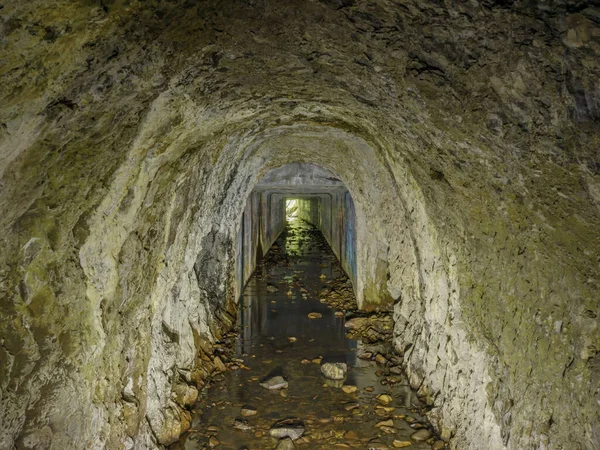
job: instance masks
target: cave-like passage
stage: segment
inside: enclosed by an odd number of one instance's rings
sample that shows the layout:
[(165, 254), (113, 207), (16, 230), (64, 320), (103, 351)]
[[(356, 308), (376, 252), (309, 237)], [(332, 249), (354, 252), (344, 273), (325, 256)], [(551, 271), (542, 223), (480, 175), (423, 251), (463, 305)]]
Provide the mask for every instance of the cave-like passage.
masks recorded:
[[(287, 224), (246, 285), (241, 301), (240, 314), (241, 333), (223, 347), (232, 347), (235, 339), (235, 351), (232, 355), (224, 351), (219, 357), (230, 369), (214, 377), (201, 394), (193, 424), (192, 429), (174, 448), (197, 449), (215, 446), (230, 449), (248, 448), (253, 449), (285, 448), (283, 442), (271, 436), (271, 429), (282, 419), (296, 418), (295, 426), (304, 430), (304, 435), (294, 440), (300, 448), (329, 449), (339, 444), (363, 448), (368, 443), (390, 449), (394, 442), (412, 442), (411, 449), (430, 449), (430, 445), (410, 439), (415, 431), (403, 417), (410, 416), (418, 423), (424, 423), (423, 418), (414, 413), (416, 407), (422, 406), (401, 375), (383, 374), (382, 367), (363, 355), (386, 353), (386, 343), (368, 344), (345, 337), (346, 314), (355, 309), (352, 285), (323, 235), (316, 227), (299, 217), (288, 217)], [(328, 362), (345, 362), (349, 368), (343, 380), (330, 380), (321, 373), (320, 366)], [(285, 378), (285, 386), (280, 389), (268, 389), (260, 383), (268, 383), (277, 376)], [(386, 393), (392, 397), (391, 403), (377, 406), (377, 396)]]
[[(240, 223), (237, 246), (237, 284), (240, 290), (238, 326), (239, 334), (232, 333), (217, 351), (223, 363), (201, 394), (191, 429), (173, 448), (195, 449), (218, 446), (225, 448), (286, 448), (279, 421), (290, 419), (295, 421), (286, 424), (297, 446), (328, 449), (338, 444), (357, 447), (385, 448), (410, 444), (412, 449), (429, 448), (435, 440), (430, 433), (431, 428), (419, 414), (424, 406), (410, 388), (391, 352), (391, 317), (387, 315), (369, 315), (358, 310), (353, 285), (356, 279), (356, 221), (353, 201), (342, 181), (326, 170), (314, 165), (297, 163), (281, 167), (266, 174), (249, 196)], [(346, 364), (342, 379), (331, 379), (324, 368), (330, 363)], [(377, 396), (390, 395), (389, 401), (380, 401)], [(358, 332), (347, 335), (348, 329)]]

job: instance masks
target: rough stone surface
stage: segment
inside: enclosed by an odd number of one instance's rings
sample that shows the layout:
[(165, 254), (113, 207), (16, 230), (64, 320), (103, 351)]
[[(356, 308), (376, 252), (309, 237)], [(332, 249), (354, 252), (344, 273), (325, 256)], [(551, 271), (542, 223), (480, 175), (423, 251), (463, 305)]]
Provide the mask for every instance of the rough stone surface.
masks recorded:
[(288, 438), (286, 438), (279, 441), (276, 447), (277, 450), (292, 450), (296, 448), (296, 447), (292, 439)]
[(347, 370), (347, 366), (345, 363), (341, 363), (337, 362), (338, 363), (325, 363), (321, 365), (320, 369), (322, 374), (327, 378), (334, 380), (341, 380), (345, 377)]
[(0, 12), (0, 362), (0, 449), (151, 448), (172, 442), (191, 425), (188, 407), (193, 391), (214, 368), (212, 350), (235, 316), (235, 243), (246, 198), (263, 174), (286, 163), (312, 162), (337, 175), (351, 193), (356, 209), (356, 291), (361, 308), (394, 310), (394, 342), (410, 380), (432, 404), (431, 419), (453, 448), (504, 448), (590, 449), (599, 441), (600, 315), (598, 300), (600, 237), (600, 107), (599, 22), (597, 8), (576, 0), (433, 2), (420, 0), (392, 1), (122, 1), (6, 0)]
[(292, 440), (298, 439), (304, 434), (305, 430), (303, 423), (297, 420), (291, 419), (284, 419), (274, 424), (270, 429), (270, 435), (275, 438), (282, 439), (288, 438)]
[(288, 387), (288, 382), (281, 376), (275, 376), (267, 379), (260, 383), (260, 385), (266, 389), (273, 390), (275, 390), (284, 389)]

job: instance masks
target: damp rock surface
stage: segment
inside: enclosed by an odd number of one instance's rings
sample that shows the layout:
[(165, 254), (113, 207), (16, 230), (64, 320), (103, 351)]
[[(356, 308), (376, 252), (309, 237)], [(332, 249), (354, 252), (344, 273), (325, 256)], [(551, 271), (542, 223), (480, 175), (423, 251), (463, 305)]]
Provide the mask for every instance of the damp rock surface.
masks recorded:
[(320, 368), (322, 374), (327, 378), (334, 380), (341, 380), (345, 377), (347, 370), (347, 363), (334, 362), (332, 363), (324, 363)]
[[(600, 375), (599, 282), (600, 224), (600, 73), (598, 8), (590, 2), (571, 0), (445, 2), (417, 0), (322, 0), (93, 1), (5, 0), (0, 5), (0, 351), (0, 448), (152, 448), (172, 442), (189, 427), (191, 393), (216, 371), (213, 357), (234, 320), (241, 286), (237, 244), (247, 199), (264, 174), (290, 164), (317, 164), (346, 186), (356, 208), (356, 249), (347, 259), (358, 307), (365, 313), (392, 313), (393, 342), (409, 381), (434, 406), (428, 415), (443, 437), (457, 447), (522, 448), (589, 448), (599, 435), (598, 382)], [(324, 284), (312, 293), (339, 296), (341, 306), (350, 286)]]

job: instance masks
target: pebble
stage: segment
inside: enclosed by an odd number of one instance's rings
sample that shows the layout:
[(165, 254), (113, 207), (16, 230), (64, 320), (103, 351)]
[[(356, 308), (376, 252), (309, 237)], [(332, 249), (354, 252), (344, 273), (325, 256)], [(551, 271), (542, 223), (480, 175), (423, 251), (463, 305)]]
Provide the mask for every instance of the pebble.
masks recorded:
[(217, 370), (221, 372), (225, 372), (227, 369), (223, 362), (222, 361), (218, 356), (216, 356), (213, 361)]
[(394, 448), (403, 448), (408, 447), (412, 445), (412, 442), (408, 441), (406, 441), (394, 440), (392, 444)]
[(369, 441), (367, 445), (367, 449), (370, 450), (388, 450), (389, 447), (384, 443), (380, 441), (376, 440)]
[(277, 422), (271, 427), (270, 432), (271, 436), (279, 439), (288, 438), (295, 440), (299, 438), (304, 434), (305, 428), (303, 424), (299, 420), (293, 419), (285, 419)]
[(374, 391), (374, 387), (370, 386), (368, 386), (363, 389), (367, 392), (372, 392)]
[(343, 393), (344, 392), (350, 394), (356, 392), (358, 388), (354, 385), (346, 385), (342, 386)]
[(393, 366), (389, 368), (390, 373), (396, 375), (401, 375), (402, 373), (402, 368), (399, 366)]
[(323, 358), (321, 357), (316, 357), (318, 358), (313, 358), (311, 361), (311, 362), (316, 364), (320, 364)]
[(344, 408), (346, 411), (350, 411), (355, 409), (360, 408), (360, 405), (361, 404), (352, 402), (353, 403), (349, 403), (345, 404)]
[(373, 353), (371, 352), (363, 352), (358, 355), (358, 358), (364, 360), (371, 360), (373, 356)]
[(411, 438), (412, 439), (418, 442), (426, 441), (430, 436), (431, 435), (429, 431), (424, 428), (417, 431), (410, 436)]
[(377, 423), (377, 424), (374, 426), (378, 428), (384, 426), (389, 427), (393, 427), (394, 425), (392, 418), (387, 420), (383, 421)]
[(395, 409), (395, 407), (391, 407), (382, 405), (376, 405), (376, 410), (380, 410), (386, 413), (390, 413), (394, 411)]
[(209, 446), (212, 447), (217, 447), (220, 443), (217, 438), (216, 438), (213, 436), (211, 436), (209, 440)]
[(286, 388), (288, 387), (288, 382), (281, 376), (276, 376), (265, 380), (266, 381), (260, 383), (261, 386), (265, 388), (270, 390), (274, 390)]
[(344, 378), (347, 371), (347, 367), (346, 363), (337, 362), (335, 363), (324, 363), (321, 367), (321, 373), (327, 378), (334, 380), (340, 380)]
[(444, 449), (446, 444), (445, 442), (441, 440), (436, 440), (432, 446), (432, 450), (440, 450)]
[(288, 337), (288, 341), (294, 343), (292, 342), (296, 342), (297, 340), (297, 338), (295, 337)]
[(344, 317), (346, 315), (341, 311), (336, 311), (334, 314), (335, 317), (340, 318)]
[(257, 409), (251, 406), (243, 406), (241, 410), (241, 415), (245, 417), (248, 417), (253, 416), (257, 414)]
[(292, 439), (288, 438), (283, 438), (285, 439), (281, 439), (277, 445), (276, 450), (290, 450), (295, 449), (295, 445)]
[(376, 363), (383, 365), (384, 365), (387, 363), (387, 359), (381, 354), (378, 353), (375, 358)]
[(377, 396), (377, 400), (382, 404), (386, 405), (391, 403), (392, 402), (392, 398), (390, 395), (386, 394), (381, 394)]
[(248, 423), (248, 421), (241, 419), (235, 419), (233, 423), (233, 427), (236, 429), (243, 431), (252, 431), (253, 427)]
[(312, 312), (308, 314), (308, 318), (313, 319), (318, 319), (322, 318), (322, 314), (317, 312)]
[(312, 361), (306, 358), (305, 358), (301, 360), (301, 363), (304, 364), (310, 364), (311, 362)]

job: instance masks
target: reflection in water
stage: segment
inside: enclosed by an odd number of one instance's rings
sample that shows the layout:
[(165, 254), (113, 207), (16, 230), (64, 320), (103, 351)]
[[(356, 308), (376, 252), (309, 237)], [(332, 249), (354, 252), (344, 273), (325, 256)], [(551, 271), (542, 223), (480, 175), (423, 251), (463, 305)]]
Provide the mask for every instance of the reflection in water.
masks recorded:
[[(297, 417), (304, 421), (306, 428), (305, 440), (298, 443), (305, 448), (330, 448), (337, 443), (344, 443), (352, 447), (364, 448), (367, 441), (376, 437), (389, 444), (394, 439), (408, 440), (413, 430), (399, 417), (412, 412), (407, 409), (419, 404), (416, 397), (404, 382), (392, 388), (380, 384), (376, 364), (356, 358), (357, 351), (365, 347), (361, 342), (347, 339), (344, 334), (344, 317), (336, 317), (332, 309), (319, 301), (318, 293), (328, 281), (342, 274), (340, 267), (319, 231), (302, 221), (294, 219), (261, 264), (245, 289), (240, 310), (241, 332), (236, 345), (236, 354), (251, 370), (230, 371), (219, 377), (204, 391), (197, 407), (203, 412), (195, 417), (192, 429), (173, 449), (205, 449), (212, 435), (221, 448), (233, 449), (246, 448), (255, 449), (274, 448), (278, 442), (269, 436), (269, 428), (278, 418)], [(357, 393), (347, 394), (323, 377), (318, 363), (310, 362), (321, 360), (347, 362), (349, 369), (343, 384), (357, 385)], [(394, 421), (393, 434), (387, 434), (373, 425), (386, 418), (375, 407), (377, 394), (385, 392), (392, 394), (395, 409), (386, 414)], [(258, 384), (270, 373), (283, 374), (290, 386), (283, 392), (266, 390)], [(245, 404), (255, 407), (259, 413), (247, 419), (251, 429), (241, 430), (233, 427), (233, 422)], [(431, 448), (423, 443), (413, 443), (412, 449)], [(322, 318), (310, 319), (308, 314), (321, 313)]]

